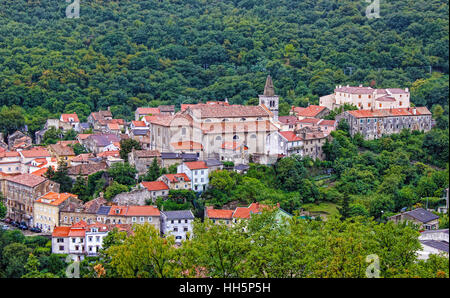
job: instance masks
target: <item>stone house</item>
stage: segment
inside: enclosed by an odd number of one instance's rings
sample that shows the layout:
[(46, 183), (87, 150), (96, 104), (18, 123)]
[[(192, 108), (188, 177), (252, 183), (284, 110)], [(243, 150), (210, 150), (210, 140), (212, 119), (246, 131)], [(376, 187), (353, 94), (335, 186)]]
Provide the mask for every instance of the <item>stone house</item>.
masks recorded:
[(6, 185), (6, 190), (5, 194), (6, 198), (7, 216), (8, 217), (16, 221), (25, 221), (29, 227), (34, 225), (33, 211), (34, 209), (34, 201), (38, 198), (49, 192), (59, 192), (60, 185), (57, 183), (40, 176), (27, 173), (7, 178)]
[(416, 209), (398, 214), (390, 217), (389, 216), (388, 220), (393, 221), (397, 223), (406, 221), (417, 225), (424, 230), (434, 230), (439, 228), (439, 216), (433, 213), (422, 208), (416, 208)]
[(171, 190), (176, 190), (191, 189), (191, 181), (188, 176), (184, 173), (180, 173), (176, 174), (167, 174), (163, 175), (156, 180), (164, 182)]
[(128, 161), (131, 165), (135, 167), (138, 172), (139, 175), (142, 175), (146, 173), (151, 165), (155, 157), (159, 166), (161, 166), (162, 165), (161, 154), (159, 151), (155, 150), (136, 150), (133, 148), (131, 152), (128, 155)]
[(350, 126), (350, 133), (353, 137), (357, 133), (359, 133), (366, 139), (370, 140), (379, 138), (384, 135), (388, 135), (396, 133), (400, 133), (403, 129), (414, 130), (418, 130), (426, 132), (432, 129), (432, 113), (425, 107), (412, 107), (410, 108), (382, 109), (360, 110), (346, 111), (336, 117), (336, 121), (339, 122), (344, 118)]

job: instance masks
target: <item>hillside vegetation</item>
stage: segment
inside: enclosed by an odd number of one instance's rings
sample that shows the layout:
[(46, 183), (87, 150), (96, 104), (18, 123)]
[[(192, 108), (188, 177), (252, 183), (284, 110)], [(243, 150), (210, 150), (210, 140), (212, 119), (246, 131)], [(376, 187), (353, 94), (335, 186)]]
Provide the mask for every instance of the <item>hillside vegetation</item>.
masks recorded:
[(364, 15), (368, 4), (362, 0), (242, 0), (125, 0), (117, 1), (81, 0), (80, 19), (66, 19), (65, 11), (68, 4), (64, 1), (44, 0), (0, 0), (0, 107), (18, 105), (17, 110), (2, 108), (3, 115), (11, 113), (15, 124), (7, 127), (0, 122), (0, 129), (7, 133), (26, 122), (31, 133), (40, 128), (48, 117), (64, 112), (77, 112), (83, 122), (91, 111), (110, 106), (115, 117), (131, 118), (135, 107), (147, 105), (154, 106), (164, 103), (176, 104), (228, 98), (229, 102), (254, 104), (258, 94), (262, 92), (267, 73), (273, 76), (277, 93), (282, 97), (280, 108), (282, 114), (287, 114), (290, 105), (304, 106), (310, 103), (317, 103), (318, 97), (328, 93), (338, 84), (372, 84), (377, 87), (410, 87), (412, 92), (412, 102), (417, 105), (448, 105), (448, 1), (402, 0), (381, 1), (380, 19), (369, 19)]

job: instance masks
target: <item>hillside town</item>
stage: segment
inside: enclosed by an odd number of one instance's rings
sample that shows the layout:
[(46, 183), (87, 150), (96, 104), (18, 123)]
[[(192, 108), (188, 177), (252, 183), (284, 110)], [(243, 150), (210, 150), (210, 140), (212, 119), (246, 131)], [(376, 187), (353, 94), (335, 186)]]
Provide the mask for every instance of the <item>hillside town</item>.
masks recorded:
[[(0, 141), (0, 191), (4, 196), (7, 209), (6, 222), (24, 230), (34, 231), (52, 237), (52, 253), (70, 254), (74, 260), (81, 260), (86, 256), (95, 256), (102, 247), (102, 240), (114, 227), (132, 234), (132, 225), (147, 223), (154, 226), (162, 236), (173, 235), (179, 245), (192, 234), (194, 217), (192, 210), (159, 210), (156, 204), (159, 199), (166, 200), (172, 190), (189, 190), (200, 194), (208, 189), (210, 176), (214, 171), (226, 169), (238, 173), (245, 173), (250, 163), (270, 165), (285, 157), (298, 156), (321, 160), (325, 158), (323, 146), (333, 140), (333, 133), (341, 121), (347, 121), (351, 135), (361, 134), (364, 139), (371, 140), (406, 130), (428, 132), (433, 126), (432, 113), (425, 107), (411, 106), (409, 89), (374, 89), (370, 87), (336, 86), (334, 93), (320, 98), (320, 104), (303, 107), (292, 106), (288, 116), (279, 116), (279, 99), (269, 74), (257, 106), (233, 105), (226, 100), (192, 104), (182, 104), (178, 112), (174, 106), (142, 107), (135, 110), (135, 120), (114, 119), (110, 109), (91, 113), (86, 122), (80, 122), (76, 113), (61, 115), (59, 119), (48, 119), (44, 127), (33, 136), (19, 130)], [(73, 184), (80, 179), (87, 181), (88, 177), (126, 162), (136, 170), (135, 184), (130, 191), (121, 191), (107, 198), (103, 192), (85, 202), (75, 194), (61, 191), (59, 183), (52, 181), (49, 172), (54, 172), (64, 166)], [(205, 206), (203, 216), (217, 223), (231, 225), (273, 207), (254, 202), (249, 205), (216, 209), (212, 206)], [(423, 208), (393, 216), (392, 221), (413, 220), (430, 233), (434, 230), (439, 231), (438, 216)], [(52, 129), (62, 133), (75, 132), (74, 140), (59, 140), (54, 144), (42, 145), (46, 132)], [(162, 169), (173, 169), (150, 181), (141, 179), (155, 164)], [(335, 120), (324, 119), (333, 111), (345, 105), (355, 107), (337, 115)], [(124, 157), (122, 145), (127, 141), (133, 140), (138, 148), (132, 147)], [(277, 206), (277, 217), (280, 220), (294, 216)], [(441, 235), (447, 235), (443, 251), (448, 254), (448, 230)], [(425, 247), (434, 247), (431, 242), (440, 240), (426, 240)], [(75, 154), (75, 146), (82, 148), (83, 153)], [(109, 185), (114, 183), (111, 177), (105, 177)]]

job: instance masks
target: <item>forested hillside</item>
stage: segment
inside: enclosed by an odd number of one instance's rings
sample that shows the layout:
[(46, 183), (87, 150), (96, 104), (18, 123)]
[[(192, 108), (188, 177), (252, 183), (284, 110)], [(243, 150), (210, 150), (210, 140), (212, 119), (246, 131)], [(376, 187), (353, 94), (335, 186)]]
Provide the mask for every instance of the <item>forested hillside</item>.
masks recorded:
[(267, 73), (273, 76), (277, 93), (282, 97), (280, 109), (281, 114), (286, 114), (290, 105), (304, 106), (317, 101), (319, 96), (330, 93), (336, 84), (373, 84), (377, 87), (410, 87), (412, 92), (412, 102), (417, 105), (441, 104), (448, 114), (448, 1), (434, 0), (399, 0), (381, 1), (380, 19), (369, 19), (364, 15), (368, 4), (362, 0), (159, 0), (123, 0), (119, 1), (81, 0), (80, 19), (67, 19), (65, 13), (67, 3), (62, 0), (0, 0), (0, 100), (1, 114), (0, 129), (7, 133), (26, 122), (31, 133), (41, 128), (47, 118), (63, 112), (77, 112), (83, 122), (91, 111), (110, 106), (115, 117), (130, 118), (136, 106), (156, 106), (162, 103), (176, 104), (228, 98), (230, 102), (254, 104), (258, 94), (262, 92)]

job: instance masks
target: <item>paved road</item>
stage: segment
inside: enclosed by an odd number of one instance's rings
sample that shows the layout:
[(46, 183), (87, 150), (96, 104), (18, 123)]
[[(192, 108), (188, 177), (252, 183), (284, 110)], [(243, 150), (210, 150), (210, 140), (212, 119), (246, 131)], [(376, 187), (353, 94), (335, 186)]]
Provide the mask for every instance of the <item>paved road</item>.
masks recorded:
[(0, 226), (6, 225), (9, 226), (9, 230), (17, 230), (21, 231), (24, 235), (25, 236), (38, 236), (36, 235), (45, 236), (50, 236), (50, 234), (46, 233), (38, 233), (32, 232), (28, 230), (22, 230), (9, 224), (7, 224), (2, 221), (0, 221)]

